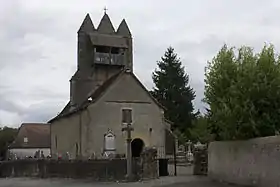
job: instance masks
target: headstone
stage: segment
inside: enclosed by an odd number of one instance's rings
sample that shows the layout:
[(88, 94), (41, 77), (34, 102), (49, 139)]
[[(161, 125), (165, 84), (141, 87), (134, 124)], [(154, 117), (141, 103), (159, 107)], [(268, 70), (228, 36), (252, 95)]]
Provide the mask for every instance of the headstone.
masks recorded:
[(43, 151), (41, 151), (40, 156), (40, 158), (44, 159), (45, 157)]
[(39, 157), (40, 159), (40, 152), (41, 151), (37, 150), (34, 155), (34, 158), (38, 159)]
[(70, 155), (69, 152), (67, 152), (63, 154), (62, 157), (63, 160), (69, 160), (70, 159)]
[(92, 153), (89, 158), (91, 160), (95, 159), (96, 157), (95, 153)]

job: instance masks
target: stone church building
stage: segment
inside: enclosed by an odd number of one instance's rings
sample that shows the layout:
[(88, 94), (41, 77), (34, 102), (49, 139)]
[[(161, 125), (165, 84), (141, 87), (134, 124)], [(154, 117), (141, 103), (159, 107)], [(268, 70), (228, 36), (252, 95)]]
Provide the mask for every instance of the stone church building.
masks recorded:
[(132, 132), (132, 140), (131, 147), (133, 156), (138, 157), (143, 147), (156, 147), (160, 157), (165, 157), (167, 148), (167, 137), (171, 135), (170, 124), (164, 117), (164, 112), (163, 108), (149, 93), (133, 72), (133, 42), (131, 33), (125, 20), (120, 23), (119, 27), (115, 30), (110, 20), (109, 16), (105, 13), (96, 29), (88, 13), (78, 31), (78, 51), (77, 70), (70, 80), (70, 101), (58, 115), (49, 121), (50, 125), (51, 139), (51, 155), (62, 155), (68, 152), (71, 158), (80, 158), (101, 157), (112, 153), (117, 154), (126, 154), (126, 133), (121, 129), (127, 125), (123, 123), (124, 117), (132, 121), (131, 126), (135, 129)]

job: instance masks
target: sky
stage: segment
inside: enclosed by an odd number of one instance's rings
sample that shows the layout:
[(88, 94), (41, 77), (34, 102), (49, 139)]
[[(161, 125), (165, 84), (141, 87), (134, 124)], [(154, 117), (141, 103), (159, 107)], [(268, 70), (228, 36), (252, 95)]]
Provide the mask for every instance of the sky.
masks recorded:
[(133, 35), (134, 49), (134, 72), (149, 90), (153, 87), (151, 76), (152, 71), (157, 67), (157, 62), (169, 46), (174, 47), (190, 77), (190, 84), (196, 92), (196, 98), (194, 102), (195, 108), (203, 110), (205, 106), (202, 101), (204, 89), (204, 69), (208, 61), (212, 59), (224, 44), (239, 47), (243, 45), (254, 47), (256, 51), (260, 50), (265, 43), (273, 43), (277, 50), (280, 45), (280, 24), (279, 20), (280, 14), (280, 0), (274, 0), (175, 0), (171, 1), (155, 0), (143, 0), (139, 1), (123, 0), (33, 0), (14, 0), (8, 1), (0, 0), (0, 124), (17, 127), (23, 122), (45, 122), (59, 113), (69, 99), (69, 80), (76, 70), (77, 56), (77, 31), (87, 13), (89, 13), (96, 28), (103, 15), (105, 6), (113, 24), (116, 29), (123, 18), (125, 18)]

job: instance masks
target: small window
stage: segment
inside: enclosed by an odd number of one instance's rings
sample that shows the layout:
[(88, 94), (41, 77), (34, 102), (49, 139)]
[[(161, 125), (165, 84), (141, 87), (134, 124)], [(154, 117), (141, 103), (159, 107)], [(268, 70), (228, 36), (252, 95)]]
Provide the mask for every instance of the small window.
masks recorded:
[(28, 143), (28, 138), (26, 137), (24, 137), (23, 141), (25, 142), (23, 143)]
[(127, 123), (125, 124), (129, 123), (132, 123), (132, 109), (122, 109), (122, 123)]

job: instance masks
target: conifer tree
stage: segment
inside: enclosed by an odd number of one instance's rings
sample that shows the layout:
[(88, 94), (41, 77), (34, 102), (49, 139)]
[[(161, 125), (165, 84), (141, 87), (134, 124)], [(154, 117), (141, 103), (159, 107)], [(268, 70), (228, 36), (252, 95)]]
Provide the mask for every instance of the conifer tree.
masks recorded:
[(165, 114), (165, 118), (175, 123), (171, 130), (177, 130), (185, 134), (189, 135), (189, 130), (192, 126), (192, 122), (195, 116), (194, 112), (193, 114), (194, 109), (192, 101), (194, 100), (195, 96), (194, 90), (190, 87), (189, 82), (189, 76), (185, 72), (184, 68), (179, 58), (172, 47), (169, 47), (166, 51), (164, 55), (161, 59), (157, 64), (158, 66), (152, 74), (152, 78), (155, 85), (151, 93), (166, 109)]

